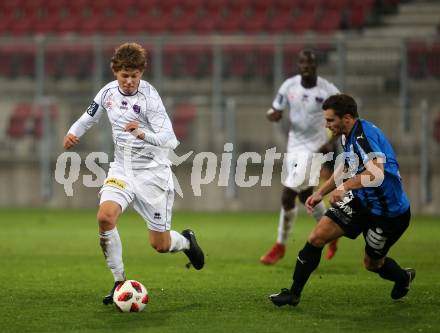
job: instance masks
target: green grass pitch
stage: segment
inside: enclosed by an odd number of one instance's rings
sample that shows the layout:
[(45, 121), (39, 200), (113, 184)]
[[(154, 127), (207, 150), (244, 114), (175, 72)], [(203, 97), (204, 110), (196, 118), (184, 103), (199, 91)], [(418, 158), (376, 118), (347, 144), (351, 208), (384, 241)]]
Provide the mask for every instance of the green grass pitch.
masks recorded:
[(101, 299), (113, 283), (99, 246), (94, 210), (0, 210), (0, 280), (2, 286), (0, 300), (0, 332), (269, 332), (440, 332), (440, 254), (439, 247), (440, 225), (436, 218), (414, 217), (411, 226), (389, 254), (404, 266), (414, 266), (417, 270), (417, 276), (408, 296), (404, 301), (394, 302), (389, 295), (392, 284), (362, 269), (363, 239), (340, 241), (340, 250), (332, 261), (323, 260), (304, 291), (302, 301), (298, 307), (277, 308), (269, 302), (268, 295), (290, 285), (294, 261), (314, 223), (306, 214), (299, 217), (286, 257), (277, 265), (268, 267), (259, 264), (259, 257), (273, 244), (278, 216), (274, 213), (174, 213), (173, 228), (179, 231), (187, 227), (194, 229), (206, 254), (206, 265), (202, 272), (184, 268), (187, 260), (183, 254), (158, 254), (149, 246), (146, 228), (139, 216), (129, 210), (120, 220), (119, 228), (124, 248), (124, 261), (128, 278), (139, 280), (146, 285), (150, 295), (150, 302), (144, 312), (124, 314), (101, 304)]

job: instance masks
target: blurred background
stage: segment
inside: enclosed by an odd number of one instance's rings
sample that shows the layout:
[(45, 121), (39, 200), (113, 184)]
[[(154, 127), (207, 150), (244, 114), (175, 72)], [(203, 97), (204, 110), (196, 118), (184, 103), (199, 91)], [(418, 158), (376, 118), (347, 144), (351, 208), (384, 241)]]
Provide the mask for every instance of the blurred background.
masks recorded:
[[(179, 155), (209, 151), (217, 154), (219, 165), (225, 142), (234, 143), (233, 158), (243, 152), (255, 151), (262, 155), (271, 147), (277, 147), (277, 152), (285, 152), (287, 123), (272, 125), (264, 117), (280, 84), (296, 72), (297, 52), (305, 47), (313, 48), (318, 55), (318, 74), (336, 84), (340, 90), (354, 96), (359, 103), (361, 116), (376, 123), (390, 139), (397, 153), (406, 189), (409, 194), (414, 212), (432, 214), (440, 213), (440, 147), (440, 1), (432, 0), (184, 0), (75, 0), (9, 0), (0, 3), (0, 207), (96, 207), (98, 189), (83, 186), (82, 176), (93, 174), (84, 166), (87, 154), (94, 151), (107, 152), (112, 161), (112, 146), (110, 126), (105, 118), (84, 136), (76, 150), (82, 158), (80, 177), (74, 185), (74, 197), (67, 197), (62, 186), (54, 180), (56, 160), (62, 152), (62, 139), (69, 127), (85, 110), (101, 87), (113, 79), (109, 65), (114, 48), (127, 41), (139, 42), (148, 51), (148, 66), (144, 78), (157, 88), (164, 101), (181, 144), (175, 152)], [(228, 186), (218, 186), (218, 173), (213, 183), (202, 186), (202, 196), (194, 197), (190, 183), (193, 164), (191, 158), (174, 169), (184, 194), (182, 199), (177, 195), (175, 208), (185, 210), (279, 210), (281, 189), (280, 180), (281, 161), (276, 162), (272, 186), (237, 187), (232, 176)], [(248, 165), (248, 175), (262, 175), (263, 163)]]

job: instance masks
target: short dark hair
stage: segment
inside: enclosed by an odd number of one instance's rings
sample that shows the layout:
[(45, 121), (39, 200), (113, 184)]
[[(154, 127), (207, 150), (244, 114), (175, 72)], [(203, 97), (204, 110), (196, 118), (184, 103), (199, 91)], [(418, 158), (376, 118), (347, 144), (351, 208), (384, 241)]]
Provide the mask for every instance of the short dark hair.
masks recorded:
[(357, 108), (357, 104), (353, 97), (345, 94), (337, 94), (329, 97), (323, 102), (322, 110), (333, 109), (336, 115), (341, 118), (346, 114), (351, 115), (354, 119), (359, 118)]
[(317, 59), (316, 54), (313, 49), (307, 48), (300, 50), (298, 54), (298, 56), (304, 55), (304, 56), (312, 58), (315, 60)]

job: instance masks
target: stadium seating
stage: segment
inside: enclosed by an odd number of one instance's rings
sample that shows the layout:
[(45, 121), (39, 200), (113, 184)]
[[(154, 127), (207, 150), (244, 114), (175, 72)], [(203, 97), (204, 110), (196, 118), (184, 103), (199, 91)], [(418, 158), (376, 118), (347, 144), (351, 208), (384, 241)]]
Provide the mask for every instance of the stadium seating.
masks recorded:
[[(125, 1), (109, 0), (97, 0), (93, 1), (79, 0), (72, 1), (62, 0), (15, 0), (0, 2), (0, 35), (19, 35), (32, 34), (36, 32), (57, 34), (62, 33), (70, 33), (91, 34), (95, 33), (112, 34), (120, 32), (136, 32), (159, 33), (171, 32), (186, 33), (210, 31), (221, 33), (261, 33), (266, 31), (273, 32), (290, 32), (292, 28), (296, 33), (302, 33), (308, 30), (331, 31), (341, 28), (340, 16), (349, 15), (349, 24), (358, 29), (365, 24), (368, 13), (374, 4), (374, 0), (311, 0), (305, 1), (293, 0), (289, 1), (285, 0), (268, 1), (264, 0), (180, 0), (129, 0)], [(212, 17), (213, 24), (207, 24)]]
[[(0, 35), (21, 35), (32, 34), (36, 32), (52, 34), (75, 34), (88, 35), (98, 33), (109, 35), (146, 33), (151, 34), (271, 34), (301, 34), (311, 30), (321, 33), (332, 33), (342, 28), (362, 28), (367, 24), (368, 16), (375, 4), (375, 0), (272, 0), (128, 0), (124, 1), (110, 0), (98, 0), (91, 2), (84, 0), (69, 1), (65, 0), (11, 0), (0, 2)], [(165, 45), (162, 65), (163, 73), (167, 76), (178, 77), (183, 75), (197, 77), (209, 75), (212, 71), (212, 50), (205, 47), (181, 47), (174, 45)], [(48, 46), (45, 66), (48, 75), (58, 78), (65, 76), (84, 78), (92, 72), (94, 61), (92, 45), (75, 47), (58, 45), (53, 47)], [(250, 73), (261, 75), (271, 75), (273, 60), (273, 49), (243, 46), (242, 48), (230, 47), (223, 50), (224, 72), (225, 77), (246, 75)], [(27, 76), (34, 76), (35, 50), (29, 47), (11, 49), (6, 46), (0, 46), (0, 74), (8, 77)], [(298, 47), (287, 47), (284, 56), (285, 69), (292, 72)], [(429, 57), (423, 60), (425, 68), (434, 68), (433, 73), (437, 73), (436, 59)], [(105, 78), (112, 78), (111, 71), (105, 66)], [(399, 0), (382, 0), (389, 5), (395, 5)], [(112, 53), (113, 49), (104, 52), (107, 57)], [(411, 72), (420, 71), (415, 64)]]
[[(28, 103), (18, 103), (15, 107), (9, 118), (8, 126), (6, 131), (8, 136), (14, 139), (19, 139), (23, 138), (27, 135), (31, 135), (37, 139), (41, 138), (43, 134), (43, 111), (39, 108), (33, 108), (32, 104)], [(58, 116), (58, 108), (56, 104), (51, 104), (49, 111), (49, 116), (52, 121), (56, 120)]]
[(408, 44), (407, 48), (408, 70), (409, 76), (416, 79), (420, 79), (425, 78), (429, 76), (433, 77), (440, 78), (440, 43), (428, 43), (424, 41), (413, 41)]
[(190, 126), (195, 117), (197, 113), (196, 107), (192, 104), (188, 103), (177, 104), (174, 108), (173, 117), (173, 128), (175, 133), (178, 140), (183, 140), (187, 136), (190, 129)]

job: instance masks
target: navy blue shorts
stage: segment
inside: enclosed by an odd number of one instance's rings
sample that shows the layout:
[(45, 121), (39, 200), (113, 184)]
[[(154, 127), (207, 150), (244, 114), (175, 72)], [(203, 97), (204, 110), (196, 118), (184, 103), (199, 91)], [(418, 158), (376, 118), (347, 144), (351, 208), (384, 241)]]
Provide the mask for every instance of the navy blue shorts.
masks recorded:
[(401, 236), (405, 231), (409, 225), (411, 214), (409, 207), (406, 212), (395, 217), (388, 217), (371, 214), (349, 190), (342, 200), (334, 204), (333, 207), (329, 208), (325, 214), (328, 217), (342, 228), (346, 237), (356, 239), (362, 232), (365, 242), (365, 251), (372, 259), (379, 259), (385, 257), (391, 247)]

